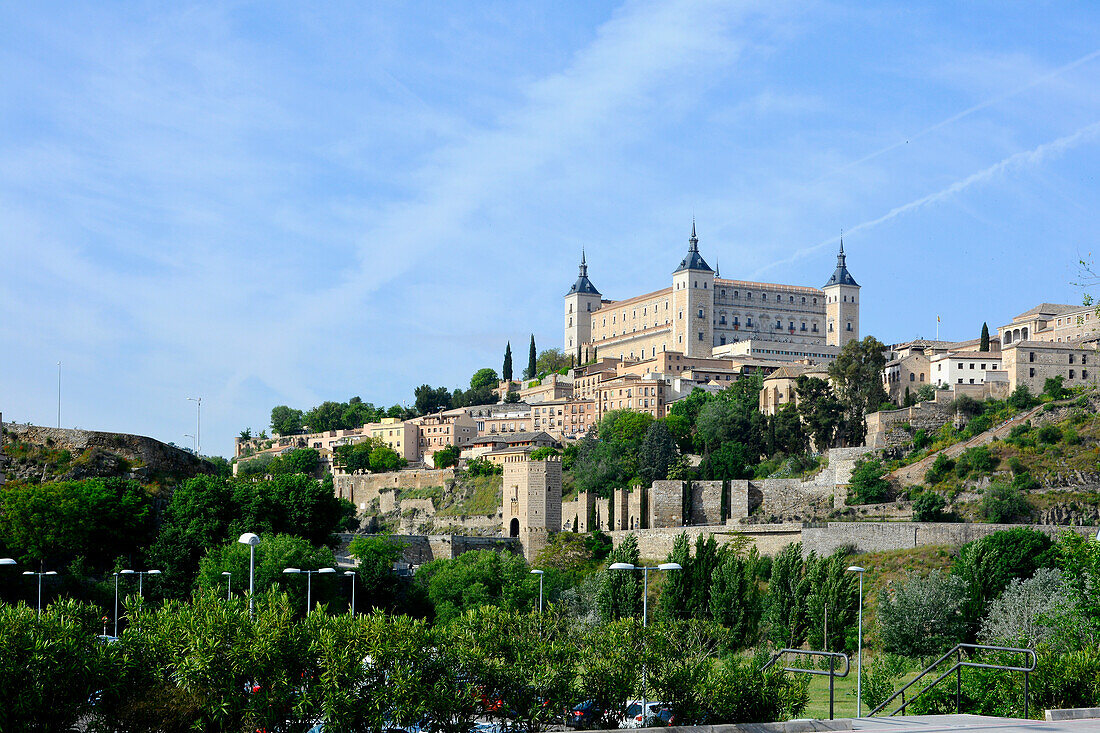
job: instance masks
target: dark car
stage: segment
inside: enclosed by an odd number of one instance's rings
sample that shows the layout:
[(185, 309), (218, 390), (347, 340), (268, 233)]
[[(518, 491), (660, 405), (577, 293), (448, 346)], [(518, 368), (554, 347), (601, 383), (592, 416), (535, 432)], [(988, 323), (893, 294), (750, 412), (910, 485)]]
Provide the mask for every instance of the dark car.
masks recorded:
[(671, 708), (664, 707), (657, 710), (651, 719), (650, 725), (656, 727), (664, 727), (678, 725), (677, 717)]
[(580, 729), (590, 729), (596, 726), (603, 717), (605, 711), (598, 707), (594, 701), (586, 701), (565, 712), (565, 726)]

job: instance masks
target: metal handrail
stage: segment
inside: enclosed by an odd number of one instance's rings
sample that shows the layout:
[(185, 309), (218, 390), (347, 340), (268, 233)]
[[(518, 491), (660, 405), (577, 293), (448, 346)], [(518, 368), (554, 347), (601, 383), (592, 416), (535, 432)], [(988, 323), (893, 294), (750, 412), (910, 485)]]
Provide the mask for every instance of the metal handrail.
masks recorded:
[[(874, 716), (901, 695), (903, 704), (888, 715), (904, 714), (906, 707), (951, 674), (956, 673), (956, 713), (961, 712), (961, 672), (963, 667), (972, 667), (1024, 673), (1024, 718), (1028, 718), (1029, 674), (1037, 667), (1037, 655), (1033, 649), (970, 644), (958, 644), (926, 668), (912, 680), (870, 711), (868, 717)], [(1031, 661), (1030, 666), (1015, 666), (963, 661), (962, 656), (963, 650), (999, 651), (1029, 655)], [(942, 663), (954, 655), (958, 655), (957, 661), (934, 681), (922, 689), (906, 702), (904, 693)]]
[[(786, 654), (796, 654), (825, 657), (829, 659), (829, 671), (822, 670), (804, 669), (792, 667), (784, 667), (782, 671), (829, 676), (829, 692), (830, 696), (829, 713), (829, 719), (833, 720), (834, 706), (834, 678), (842, 678), (847, 676), (850, 669), (849, 657), (843, 653), (785, 648), (776, 652), (760, 671), (763, 672), (772, 667), (779, 658)], [(837, 674), (834, 668), (835, 660), (839, 658), (844, 660), (844, 672)]]

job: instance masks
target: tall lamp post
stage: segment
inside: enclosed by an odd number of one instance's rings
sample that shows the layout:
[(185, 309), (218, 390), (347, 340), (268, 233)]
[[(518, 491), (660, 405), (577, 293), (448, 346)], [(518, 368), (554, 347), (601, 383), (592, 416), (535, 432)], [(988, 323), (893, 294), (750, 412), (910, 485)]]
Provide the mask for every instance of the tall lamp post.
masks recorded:
[(538, 576), (539, 580), (539, 613), (542, 614), (543, 610), (543, 589), (544, 571), (542, 570), (535, 569), (530, 571), (530, 574), (534, 574)]
[[(139, 597), (143, 597), (143, 579), (144, 575), (158, 575), (162, 574), (162, 570), (156, 569), (141, 571), (137, 571), (130, 569), (125, 569), (119, 572), (122, 574), (135, 574), (139, 576)], [(116, 581), (116, 587), (117, 585), (117, 579)]]
[(118, 635), (119, 609), (119, 578), (120, 572), (113, 573), (115, 581), (114, 616), (114, 635), (117, 639)]
[(37, 616), (39, 618), (41, 617), (42, 603), (42, 580), (43, 576), (55, 576), (59, 573), (55, 571), (38, 572), (30, 571), (24, 571), (23, 576), (38, 576)]
[(231, 596), (232, 574), (228, 571), (224, 571), (220, 574), (227, 577), (227, 601), (231, 601)]
[(196, 455), (198, 455), (201, 448), (201, 413), (202, 397), (188, 397), (187, 400), (196, 402), (197, 413), (196, 430), (195, 440), (196, 442)]
[(350, 614), (354, 617), (355, 613), (356, 580), (356, 572), (353, 570), (348, 570), (343, 573), (345, 576), (350, 578), (351, 584), (351, 604), (349, 610)]
[(249, 597), (249, 606), (250, 618), (254, 617), (254, 607), (255, 547), (259, 544), (260, 540), (259, 536), (253, 533), (245, 533), (239, 537), (238, 542), (250, 546), (250, 552)]
[(307, 574), (307, 600), (306, 613), (308, 614), (312, 606), (311, 597), (311, 589), (312, 575), (317, 574), (331, 574), (336, 572), (334, 568), (328, 567), (315, 570), (304, 570), (297, 568), (289, 567), (283, 570), (284, 574)]
[[(648, 573), (651, 567), (647, 566), (638, 566), (628, 563), (619, 562), (610, 565), (608, 569), (630, 571), (639, 570), (643, 571), (643, 628), (647, 627), (648, 585)], [(643, 684), (642, 727), (646, 726), (646, 716), (648, 712), (647, 687), (647, 674), (643, 664)], [(659, 571), (677, 571), (682, 570), (682, 565), (671, 562), (659, 564), (655, 569)]]
[(857, 663), (857, 718), (861, 718), (861, 692), (862, 670), (862, 611), (863, 589), (863, 576), (866, 571), (863, 567), (853, 565), (845, 569), (850, 572), (855, 572), (859, 574), (859, 601), (858, 624)]

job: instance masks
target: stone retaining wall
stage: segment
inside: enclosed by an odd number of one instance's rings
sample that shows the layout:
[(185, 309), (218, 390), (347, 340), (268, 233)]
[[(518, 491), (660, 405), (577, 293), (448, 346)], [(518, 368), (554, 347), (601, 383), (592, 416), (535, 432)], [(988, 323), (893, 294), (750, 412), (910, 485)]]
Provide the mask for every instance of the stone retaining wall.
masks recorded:
[(753, 525), (734, 528), (729, 526), (682, 527), (608, 532), (614, 546), (618, 546), (629, 535), (634, 534), (637, 538), (641, 558), (652, 560), (663, 560), (671, 550), (676, 537), (684, 532), (693, 544), (698, 536), (713, 535), (720, 545), (741, 541), (741, 537), (747, 538), (762, 555), (774, 555), (789, 543), (801, 541), (802, 524), (783, 524), (781, 525)]
[(1052, 536), (1068, 530), (1089, 536), (1095, 536), (1097, 529), (1093, 527), (1075, 527), (1051, 525), (1026, 525), (958, 523), (870, 522), (829, 522), (822, 526), (807, 526), (801, 530), (804, 555), (812, 551), (822, 555), (827, 555), (842, 547), (853, 546), (857, 552), (875, 552), (908, 549), (929, 545), (941, 545), (957, 547), (995, 532), (1025, 526)]

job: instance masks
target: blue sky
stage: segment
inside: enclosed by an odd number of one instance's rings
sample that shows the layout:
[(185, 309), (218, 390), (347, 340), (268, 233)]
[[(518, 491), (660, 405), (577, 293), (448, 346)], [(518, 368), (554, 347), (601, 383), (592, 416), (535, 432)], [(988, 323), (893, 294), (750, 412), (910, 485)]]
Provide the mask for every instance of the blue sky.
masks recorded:
[(480, 366), (499, 367), (507, 339), (522, 357), (532, 331), (540, 347), (561, 346), (561, 306), (583, 245), (593, 280), (607, 298), (627, 297), (667, 286), (696, 216), (702, 254), (728, 277), (821, 286), (833, 269), (838, 234), (843, 228), (850, 271), (863, 286), (862, 331), (889, 343), (934, 334), (937, 313), (943, 338), (974, 338), (984, 320), (994, 327), (1038, 302), (1079, 302), (1076, 262), (1095, 249), (1100, 139), (1100, 8), (1091, 3), (994, 2), (892, 3), (796, 2), (555, 2), (514, 3), (25, 3), (0, 6), (0, 408), (6, 419), (51, 424), (56, 420), (56, 362), (64, 361), (63, 425), (146, 434), (185, 445), (194, 427), (193, 395), (204, 396), (203, 451), (226, 455), (242, 427), (265, 428), (272, 405), (310, 406), (326, 399), (408, 402), (417, 383), (459, 386)]

